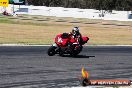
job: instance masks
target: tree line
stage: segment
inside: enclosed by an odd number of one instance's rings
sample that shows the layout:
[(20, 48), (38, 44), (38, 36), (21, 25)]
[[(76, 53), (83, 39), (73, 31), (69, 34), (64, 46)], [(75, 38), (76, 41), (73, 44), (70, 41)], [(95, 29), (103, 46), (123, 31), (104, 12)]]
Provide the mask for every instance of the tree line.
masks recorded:
[(77, 8), (86, 9), (90, 9), (105, 10), (123, 10), (132, 11), (132, 0), (27, 0), (27, 2), (29, 5), (42, 6), (54, 7), (58, 7), (73, 8)]

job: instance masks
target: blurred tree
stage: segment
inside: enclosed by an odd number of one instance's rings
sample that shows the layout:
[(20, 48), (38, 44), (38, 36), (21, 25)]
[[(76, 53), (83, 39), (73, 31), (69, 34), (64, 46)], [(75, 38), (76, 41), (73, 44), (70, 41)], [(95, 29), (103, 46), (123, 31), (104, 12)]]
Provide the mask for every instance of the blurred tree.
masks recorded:
[(29, 5), (32, 4), (30, 5), (43, 6), (41, 5), (48, 6), (59, 7), (74, 8), (78, 8), (91, 9), (106, 10), (131, 10), (132, 12), (132, 0), (27, 0)]

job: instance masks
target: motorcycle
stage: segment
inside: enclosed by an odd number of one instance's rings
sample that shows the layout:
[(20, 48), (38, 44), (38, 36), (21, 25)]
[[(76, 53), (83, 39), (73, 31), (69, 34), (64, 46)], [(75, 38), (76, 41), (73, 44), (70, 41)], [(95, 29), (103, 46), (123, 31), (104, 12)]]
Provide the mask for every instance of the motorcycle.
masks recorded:
[(54, 56), (56, 54), (60, 54), (58, 55), (63, 56), (65, 54), (70, 54), (72, 56), (76, 56), (82, 51), (83, 47), (84, 44), (87, 43), (88, 39), (89, 41), (89, 38), (84, 36), (82, 37), (77, 37), (76, 39), (74, 38), (69, 37), (69, 34), (67, 33), (62, 33), (64, 34), (60, 34), (55, 37), (55, 43), (50, 46), (47, 53), (48, 53), (49, 56)]

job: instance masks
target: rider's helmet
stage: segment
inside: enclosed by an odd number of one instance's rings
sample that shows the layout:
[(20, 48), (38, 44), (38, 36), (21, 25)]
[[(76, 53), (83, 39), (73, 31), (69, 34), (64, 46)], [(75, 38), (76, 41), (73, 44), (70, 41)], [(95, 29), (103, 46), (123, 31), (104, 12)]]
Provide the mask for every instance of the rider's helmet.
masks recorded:
[(72, 34), (76, 36), (78, 36), (80, 34), (79, 31), (79, 27), (74, 27), (72, 30)]

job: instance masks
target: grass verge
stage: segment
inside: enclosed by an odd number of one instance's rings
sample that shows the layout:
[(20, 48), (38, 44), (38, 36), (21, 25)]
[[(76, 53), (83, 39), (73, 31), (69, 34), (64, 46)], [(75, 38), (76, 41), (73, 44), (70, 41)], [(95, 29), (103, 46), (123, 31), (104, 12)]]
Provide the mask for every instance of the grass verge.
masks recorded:
[[(27, 18), (26, 20), (22, 20), (22, 17), (13, 18), (11, 17), (6, 17), (0, 16), (0, 44), (41, 44), (52, 44), (54, 40), (54, 38), (57, 34), (65, 32), (70, 32), (73, 26), (79, 26), (81, 31), (82, 35), (88, 36), (90, 39), (88, 43), (88, 44), (93, 45), (132, 45), (132, 25), (131, 27), (132, 22), (122, 22), (112, 21), (94, 20), (84, 19), (62, 18), (48, 17), (39, 17), (39, 19), (44, 19), (44, 21), (37, 21), (38, 17), (33, 17), (29, 16), (23, 18)], [(55, 21), (59, 19), (60, 20), (62, 19), (67, 21), (65, 22), (58, 21)], [(81, 23), (69, 23), (72, 21), (78, 21)], [(45, 19), (48, 19), (46, 22)], [(88, 23), (90, 24), (85, 24)], [(30, 19), (28, 18), (30, 17)]]

